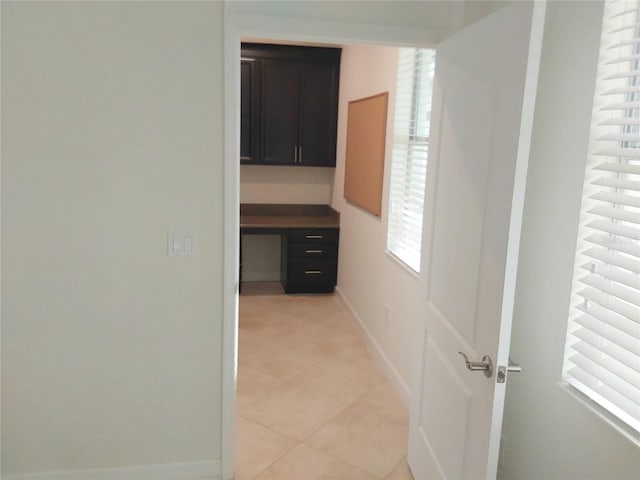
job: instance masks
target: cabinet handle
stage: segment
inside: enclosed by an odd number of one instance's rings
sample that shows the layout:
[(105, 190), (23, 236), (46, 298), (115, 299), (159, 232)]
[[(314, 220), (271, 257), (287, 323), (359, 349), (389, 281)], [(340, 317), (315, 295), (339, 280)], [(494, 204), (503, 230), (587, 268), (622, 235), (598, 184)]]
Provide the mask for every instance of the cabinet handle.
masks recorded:
[(300, 146), (299, 149), (299, 157), (298, 159), (299, 163), (302, 163), (302, 146)]
[(298, 163), (298, 147), (296, 146), (294, 146), (294, 164), (297, 163)]
[(308, 275), (313, 275), (322, 274), (322, 271), (318, 270), (308, 270), (304, 272), (304, 273)]
[(320, 249), (314, 249), (312, 250), (305, 250), (305, 253), (321, 253), (324, 251)]
[(306, 235), (306, 239), (322, 239), (323, 237), (323, 235)]

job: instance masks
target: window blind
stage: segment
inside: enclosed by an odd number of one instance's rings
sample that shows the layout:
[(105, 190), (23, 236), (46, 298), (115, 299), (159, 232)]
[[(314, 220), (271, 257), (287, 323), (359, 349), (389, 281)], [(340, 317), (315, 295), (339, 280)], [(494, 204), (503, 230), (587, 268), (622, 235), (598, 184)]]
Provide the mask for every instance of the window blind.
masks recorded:
[(640, 433), (640, 2), (606, 1), (589, 151), (586, 172), (576, 259), (572, 300), (563, 373), (563, 377), (568, 383)]
[(420, 256), (426, 176), (435, 55), (435, 51), (430, 49), (400, 48), (399, 53), (391, 171), (387, 246), (388, 250), (415, 271), (420, 272)]

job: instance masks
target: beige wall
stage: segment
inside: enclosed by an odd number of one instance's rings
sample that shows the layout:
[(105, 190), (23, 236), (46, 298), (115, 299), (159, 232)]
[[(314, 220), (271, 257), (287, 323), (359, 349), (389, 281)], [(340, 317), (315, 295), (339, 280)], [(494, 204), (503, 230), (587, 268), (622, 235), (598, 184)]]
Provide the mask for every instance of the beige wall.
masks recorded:
[(511, 480), (536, 478), (545, 479), (637, 479), (640, 472), (640, 454), (639, 449), (588, 408), (569, 395), (558, 386), (562, 368), (580, 201), (588, 141), (602, 13), (602, 2), (549, 2), (547, 13), (524, 212), (511, 351), (511, 357), (523, 365), (523, 373), (509, 376), (503, 431), (504, 442), (500, 478)]
[(331, 200), (335, 169), (324, 167), (296, 167), (245, 165), (240, 168), (240, 203), (281, 203), (304, 204), (328, 204)]
[[(2, 2), (2, 474), (203, 461), (220, 459), (220, 415), (222, 292), (222, 175), (223, 139), (222, 4), (217, 2), (78, 2), (60, 3)], [(192, 228), (200, 239), (200, 255), (196, 258), (167, 258), (166, 229)]]
[[(412, 324), (416, 308), (420, 303), (418, 278), (386, 253), (387, 212), (388, 208), (388, 184), (392, 142), (398, 52), (396, 48), (369, 46), (349, 46), (343, 49), (341, 74), (336, 178), (332, 206), (341, 212), (341, 232), (339, 258), (338, 288), (396, 371), (405, 391), (410, 379), (411, 357), (408, 348), (410, 344)], [(348, 101), (380, 93), (385, 91), (389, 93), (384, 185), (382, 203), (382, 216), (378, 218), (345, 201), (343, 191)]]

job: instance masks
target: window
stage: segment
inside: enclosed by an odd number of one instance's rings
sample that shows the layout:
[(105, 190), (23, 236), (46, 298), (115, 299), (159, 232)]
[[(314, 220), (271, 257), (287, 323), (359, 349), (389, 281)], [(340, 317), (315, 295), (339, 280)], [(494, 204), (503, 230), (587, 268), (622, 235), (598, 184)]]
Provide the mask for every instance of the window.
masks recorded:
[(390, 186), (389, 213), (387, 247), (390, 252), (415, 271), (420, 272), (420, 258), (422, 226), (426, 176), (435, 55), (435, 51), (430, 49), (400, 48), (399, 52), (398, 73)]
[(589, 151), (585, 178), (568, 329), (563, 370), (563, 380), (633, 429), (640, 432), (640, 115), (640, 2), (606, 1)]

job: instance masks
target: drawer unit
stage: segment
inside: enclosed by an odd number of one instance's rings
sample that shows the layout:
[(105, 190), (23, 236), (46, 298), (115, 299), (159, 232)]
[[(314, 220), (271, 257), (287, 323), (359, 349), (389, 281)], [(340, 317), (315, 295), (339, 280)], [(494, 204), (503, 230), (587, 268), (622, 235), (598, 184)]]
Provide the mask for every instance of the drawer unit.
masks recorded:
[(330, 257), (337, 257), (338, 249), (337, 244), (323, 244), (303, 245), (295, 244), (290, 246), (290, 256), (293, 258), (307, 258)]
[(287, 293), (311, 293), (332, 292), (335, 286), (337, 274), (337, 266), (335, 258), (326, 258), (322, 259), (289, 259), (289, 275), (287, 285)]
[(333, 292), (337, 279), (337, 268), (339, 233), (339, 229), (291, 229), (282, 244), (282, 254), (286, 261), (282, 265), (282, 281), (286, 293), (326, 293)]
[(292, 229), (290, 233), (290, 238), (291, 244), (296, 245), (323, 244), (333, 244), (337, 246), (338, 243), (339, 229)]

